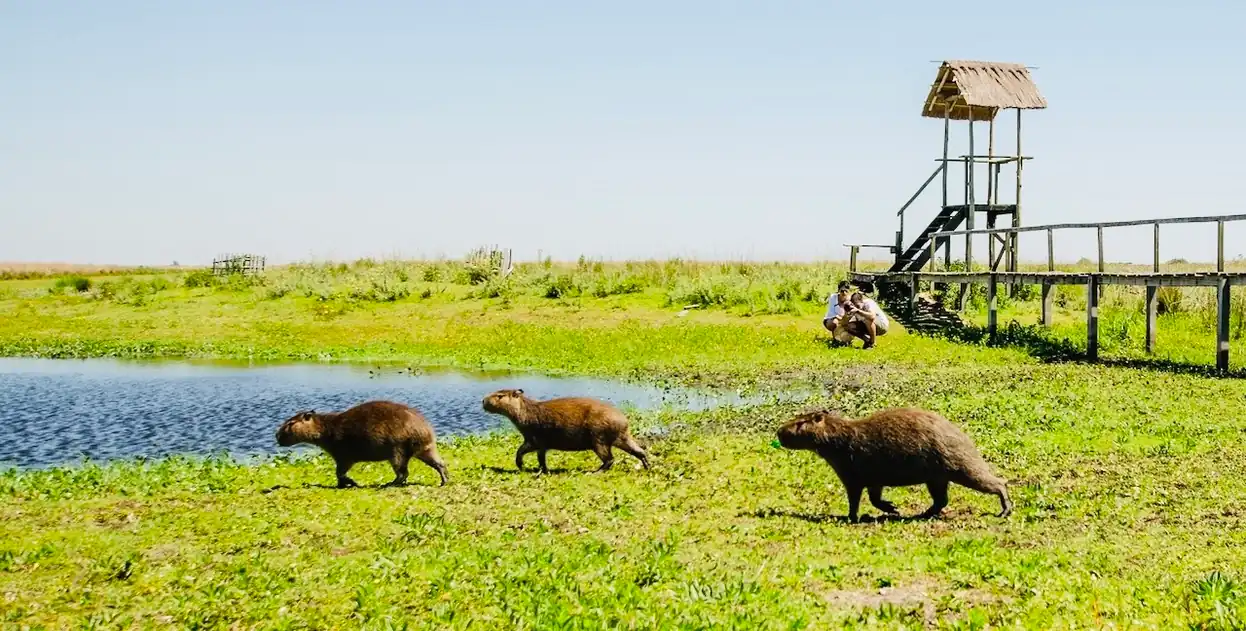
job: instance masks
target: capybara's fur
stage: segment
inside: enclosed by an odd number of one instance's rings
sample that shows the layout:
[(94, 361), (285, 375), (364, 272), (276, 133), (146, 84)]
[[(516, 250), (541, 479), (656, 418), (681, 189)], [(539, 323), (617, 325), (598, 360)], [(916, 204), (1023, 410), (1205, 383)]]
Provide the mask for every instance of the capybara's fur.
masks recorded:
[(570, 451), (592, 451), (602, 460), (598, 472), (609, 470), (613, 463), (612, 447), (616, 447), (640, 460), (645, 469), (649, 467), (648, 455), (630, 434), (627, 418), (619, 409), (604, 401), (583, 397), (571, 397), (538, 401), (526, 396), (522, 389), (502, 389), (487, 395), (481, 403), (486, 412), (507, 416), (525, 439), (515, 455), (516, 468), (523, 470), (523, 458), (528, 453), (536, 451), (540, 472), (547, 472), (546, 455), (547, 450)]
[(297, 413), (285, 421), (276, 432), (277, 443), (282, 446), (309, 443), (318, 446), (332, 457), (336, 465), (337, 484), (339, 488), (359, 486), (346, 475), (353, 465), (360, 462), (389, 461), (396, 477), (386, 486), (402, 486), (408, 477), (408, 460), (417, 458), (438, 472), (442, 486), (448, 482), (447, 468), (437, 452), (434, 431), (425, 418), (418, 410), (403, 404), (390, 401), (368, 401), (341, 412), (325, 412), (305, 411)]
[(818, 411), (798, 415), (781, 426), (777, 433), (779, 444), (788, 449), (814, 451), (831, 466), (845, 487), (848, 497), (850, 521), (857, 521), (861, 491), (868, 490), (871, 504), (885, 513), (897, 514), (896, 506), (882, 498), (883, 488), (925, 484), (934, 503), (919, 518), (936, 517), (947, 506), (948, 483), (955, 483), (977, 491), (998, 496), (1002, 507), (999, 517), (1009, 516), (1012, 508), (1005, 481), (994, 475), (971, 439), (956, 426), (937, 413), (915, 408), (888, 408), (857, 420), (846, 419), (832, 412)]

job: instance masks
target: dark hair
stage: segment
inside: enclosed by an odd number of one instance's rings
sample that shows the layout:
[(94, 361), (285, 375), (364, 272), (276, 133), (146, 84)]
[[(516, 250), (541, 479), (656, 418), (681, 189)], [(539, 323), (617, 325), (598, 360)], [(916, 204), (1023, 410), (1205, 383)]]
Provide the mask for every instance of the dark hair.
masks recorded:
[(851, 288), (850, 282), (846, 281), (840, 281), (838, 285), (837, 292), (845, 291)]

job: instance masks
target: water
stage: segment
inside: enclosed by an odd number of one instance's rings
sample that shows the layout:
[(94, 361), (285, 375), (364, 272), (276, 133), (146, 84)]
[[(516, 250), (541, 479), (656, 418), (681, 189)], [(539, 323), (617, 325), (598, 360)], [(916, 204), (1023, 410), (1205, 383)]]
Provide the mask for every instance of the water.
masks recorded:
[(299, 409), (342, 410), (369, 399), (392, 399), (420, 408), (441, 437), (483, 432), (510, 426), (506, 418), (485, 413), (479, 405), (483, 395), (500, 388), (521, 388), (536, 399), (575, 395), (600, 397), (618, 405), (651, 408), (671, 404), (700, 409), (723, 401), (709, 396), (591, 379), (559, 379), (528, 375), (483, 375), (455, 372), (409, 373), (403, 370), (337, 365), (275, 365), (258, 367), (182, 362), (139, 362), (0, 358), (0, 466), (38, 467), (75, 462), (85, 457), (93, 460), (227, 452), (239, 458), (279, 452), (273, 434), (280, 423)]

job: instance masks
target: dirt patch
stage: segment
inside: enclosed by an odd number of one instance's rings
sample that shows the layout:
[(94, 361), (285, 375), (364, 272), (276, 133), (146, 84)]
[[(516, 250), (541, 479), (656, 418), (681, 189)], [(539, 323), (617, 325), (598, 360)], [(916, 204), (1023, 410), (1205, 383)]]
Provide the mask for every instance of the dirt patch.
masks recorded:
[(910, 584), (869, 589), (844, 589), (822, 590), (820, 595), (833, 608), (844, 609), (875, 610), (887, 606), (908, 610), (919, 610), (926, 626), (932, 627), (937, 625), (940, 609), (944, 610), (944, 618), (948, 618), (946, 609), (954, 603), (970, 606), (1003, 602), (1005, 598), (980, 589), (971, 588), (955, 590), (941, 587), (933, 582), (919, 580)]

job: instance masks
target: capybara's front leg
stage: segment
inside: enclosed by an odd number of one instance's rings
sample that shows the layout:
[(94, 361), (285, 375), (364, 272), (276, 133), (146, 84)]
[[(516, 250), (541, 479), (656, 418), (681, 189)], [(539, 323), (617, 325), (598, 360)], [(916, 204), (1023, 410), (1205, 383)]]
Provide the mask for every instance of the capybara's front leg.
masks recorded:
[(337, 488), (359, 487), (357, 483), (347, 476), (348, 471), (351, 469), (354, 463), (349, 461), (337, 461), (336, 466)]
[(854, 523), (859, 520), (859, 509), (861, 494), (864, 489), (862, 485), (854, 483), (852, 484), (845, 484), (846, 491), (848, 499), (848, 520)]
[(518, 470), (522, 471), (524, 470), (523, 461), (525, 455), (537, 449), (529, 442), (525, 441), (517, 450), (515, 458), (515, 465)]

